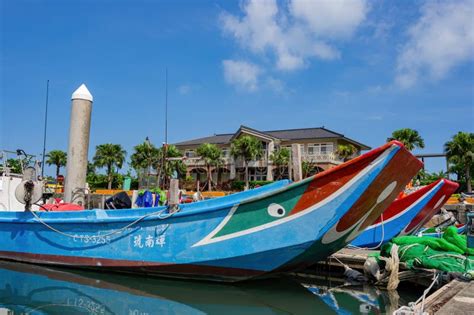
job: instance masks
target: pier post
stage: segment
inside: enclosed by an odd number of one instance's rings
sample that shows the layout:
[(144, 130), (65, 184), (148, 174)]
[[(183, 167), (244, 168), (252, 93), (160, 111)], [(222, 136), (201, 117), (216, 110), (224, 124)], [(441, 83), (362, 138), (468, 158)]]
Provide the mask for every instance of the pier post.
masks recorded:
[(230, 157), (230, 178), (228, 179), (232, 180), (236, 178), (236, 168), (235, 164), (236, 162), (234, 157)]
[(270, 141), (267, 146), (267, 155), (265, 158), (267, 162), (267, 173), (266, 180), (268, 181), (272, 181), (274, 180), (273, 175), (273, 163), (270, 158), (271, 155), (274, 151), (274, 142), (272, 141)]
[(302, 180), (302, 171), (301, 150), (301, 145), (299, 144), (292, 144), (291, 149), (292, 149), (291, 153), (292, 174), (294, 182)]
[(64, 191), (64, 201), (84, 205), (85, 197), (86, 179), (88, 159), (88, 153), (90, 133), (91, 113), (92, 109), (93, 97), (85, 85), (83, 84), (72, 94), (71, 101), (72, 99), (71, 109), (69, 138), (68, 151), (66, 173), (66, 177)]
[(179, 187), (179, 181), (178, 179), (172, 178), (170, 181), (169, 198), (168, 202), (169, 208), (170, 213), (174, 212), (178, 210), (179, 202), (180, 202), (179, 197), (180, 192)]

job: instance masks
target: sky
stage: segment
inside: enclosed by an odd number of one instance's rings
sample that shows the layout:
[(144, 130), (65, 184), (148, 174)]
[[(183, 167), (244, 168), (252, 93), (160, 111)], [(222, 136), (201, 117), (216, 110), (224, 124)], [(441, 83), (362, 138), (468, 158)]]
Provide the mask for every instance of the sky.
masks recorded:
[[(89, 157), (93, 157), (95, 145), (106, 143), (120, 143), (131, 156), (134, 147), (148, 137), (158, 147), (164, 140), (165, 72), (168, 68), (169, 143), (221, 133), (233, 133), (241, 124), (260, 130), (300, 128), (323, 126), (372, 147), (382, 145), (395, 129), (415, 128), (425, 140), (426, 147), (414, 153), (441, 153), (445, 142), (459, 131), (474, 132), (474, 1), (415, 1), (317, 0), (254, 1), (48, 0), (0, 0), (0, 149), (15, 150), (19, 147), (32, 154), (42, 154), (45, 109), (46, 81), (50, 80), (47, 140), (47, 151), (58, 149), (67, 151), (71, 94), (84, 82), (94, 97)], [(440, 171), (445, 165), (443, 159), (426, 160), (427, 170)], [(47, 168), (46, 173), (54, 174), (53, 168)]]

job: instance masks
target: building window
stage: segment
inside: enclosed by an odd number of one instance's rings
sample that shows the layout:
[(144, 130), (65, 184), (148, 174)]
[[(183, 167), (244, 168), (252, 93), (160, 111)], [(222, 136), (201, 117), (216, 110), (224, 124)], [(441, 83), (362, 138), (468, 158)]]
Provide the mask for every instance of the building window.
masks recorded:
[(320, 150), (320, 148), (319, 144), (308, 144), (308, 154), (309, 156), (313, 156), (319, 154)]
[(257, 168), (249, 168), (249, 180), (252, 181), (265, 181), (267, 177), (267, 172), (265, 167), (262, 171)]
[(319, 144), (308, 144), (308, 154), (309, 156), (324, 155), (332, 153), (334, 150), (334, 148), (333, 143), (321, 143)]
[(195, 157), (195, 152), (192, 150), (186, 150), (185, 152), (185, 156), (188, 158), (192, 158)]
[(321, 152), (321, 154), (328, 154), (333, 153), (333, 143), (322, 143), (320, 148)]
[(227, 158), (230, 156), (230, 149), (228, 148), (223, 148), (222, 151), (222, 157)]

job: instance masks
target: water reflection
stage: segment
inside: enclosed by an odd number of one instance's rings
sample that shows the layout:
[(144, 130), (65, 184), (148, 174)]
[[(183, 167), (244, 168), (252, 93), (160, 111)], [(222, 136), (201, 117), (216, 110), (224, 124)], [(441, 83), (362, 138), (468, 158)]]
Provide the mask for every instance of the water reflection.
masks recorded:
[(357, 314), (362, 311), (374, 314), (384, 312), (388, 300), (380, 297), (380, 292), (356, 287), (331, 287), (320, 284), (303, 284), (291, 279), (276, 279), (232, 285), (171, 280), (90, 272), (81, 272), (5, 262), (0, 262), (0, 314), (118, 314), (137, 315), (160, 314), (332, 314)]

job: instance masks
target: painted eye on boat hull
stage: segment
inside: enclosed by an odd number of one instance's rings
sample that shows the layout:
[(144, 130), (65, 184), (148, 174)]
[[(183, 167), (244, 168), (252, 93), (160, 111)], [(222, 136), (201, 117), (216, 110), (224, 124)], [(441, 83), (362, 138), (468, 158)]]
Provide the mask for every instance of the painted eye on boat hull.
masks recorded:
[(269, 205), (267, 209), (269, 215), (275, 217), (279, 218), (284, 216), (286, 214), (286, 210), (280, 205), (276, 203), (273, 203)]

